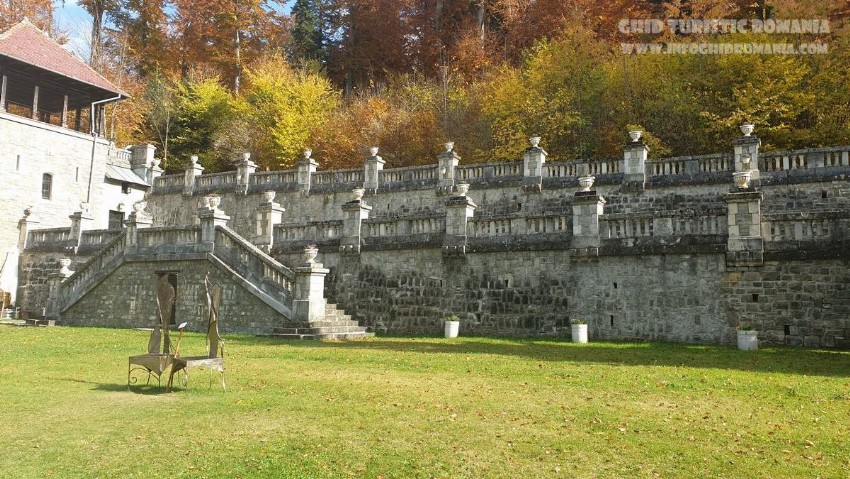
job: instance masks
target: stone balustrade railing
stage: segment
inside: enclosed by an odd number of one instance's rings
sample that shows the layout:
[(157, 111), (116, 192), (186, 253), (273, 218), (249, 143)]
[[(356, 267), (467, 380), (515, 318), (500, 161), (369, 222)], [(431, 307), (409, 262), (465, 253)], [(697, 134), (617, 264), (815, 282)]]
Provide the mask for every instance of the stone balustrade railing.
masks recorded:
[(218, 225), (215, 229), (215, 256), (221, 260), (241, 276), (267, 293), (272, 295), (285, 306), (291, 308), (295, 290), (295, 273), (225, 226)]
[(235, 185), (237, 182), (237, 172), (229, 171), (231, 172), (214, 173), (202, 175), (195, 178), (195, 186), (199, 188), (204, 188), (229, 185)]
[(125, 251), (125, 238), (126, 232), (122, 231), (109, 242), (94, 256), (81, 266), (70, 276), (61, 283), (60, 290), (57, 296), (61, 302), (57, 306), (59, 310), (63, 310), (85, 294), (90, 289), (113, 270), (120, 263)]
[(188, 226), (186, 227), (168, 227), (146, 228), (138, 230), (138, 244), (139, 248), (155, 248), (161, 246), (171, 246), (190, 245), (199, 243), (201, 239), (199, 226)]
[(759, 153), (759, 170), (766, 172), (770, 172), (833, 167), (850, 166), (850, 145), (832, 148), (818, 148), (781, 152), (773, 152)]
[(160, 188), (164, 188), (183, 187), (185, 180), (185, 174), (173, 174), (171, 175), (164, 175), (159, 177), (154, 180), (154, 189)]
[(496, 179), (502, 179), (510, 177), (521, 177), (523, 173), (523, 166), (521, 162), (502, 162), (498, 163), (465, 165), (457, 166), (457, 176), (458, 180), (471, 183), (492, 181)]
[(384, 185), (395, 183), (419, 183), (432, 181), (437, 179), (437, 168), (433, 165), (426, 165), (422, 166), (418, 166), (401, 168), (387, 169), (381, 171), (379, 175), (379, 184)]
[(92, 230), (82, 231), (80, 245), (99, 245), (106, 244), (122, 234), (124, 230), (118, 229), (110, 230)]
[(29, 248), (41, 247), (54, 245), (58, 246), (68, 242), (71, 238), (71, 228), (55, 228), (31, 230), (28, 232), (27, 243)]
[(762, 219), (762, 235), (766, 241), (813, 241), (829, 239), (834, 235), (841, 235), (850, 230), (850, 212), (842, 211), (829, 211), (831, 212), (805, 213), (793, 213), (764, 215)]
[(115, 156), (120, 160), (129, 164), (131, 162), (132, 154), (130, 150), (128, 149), (117, 149), (119, 150), (115, 150)]
[(626, 238), (698, 235), (724, 235), (728, 233), (727, 216), (724, 212), (715, 214), (693, 215), (689, 214), (670, 216), (638, 215), (605, 215), (600, 217), (600, 234), (602, 238)]
[[(293, 170), (263, 172), (245, 171), (246, 178), (240, 178), (237, 172), (232, 172), (192, 175), (169, 175), (157, 177), (154, 181), (154, 191), (182, 188), (206, 193), (218, 187), (223, 189), (240, 184), (247, 185), (255, 191), (286, 189), (298, 184), (312, 185), (323, 191), (332, 190), (343, 190), (362, 185), (367, 181), (365, 168), (321, 171), (317, 172)], [(850, 167), (850, 145), (832, 148), (820, 148), (780, 152), (763, 152), (758, 154), (758, 170), (769, 176), (773, 172), (834, 167)], [(730, 153), (682, 156), (646, 160), (644, 164), (645, 175), (650, 181), (668, 177), (674, 181), (694, 175), (709, 173), (731, 173), (734, 169), (734, 156)], [(588, 175), (594, 176), (623, 174), (623, 159), (615, 158), (542, 162), (541, 178), (575, 178)], [(460, 165), (455, 168), (454, 181), (481, 184), (520, 180), (523, 176), (523, 161)], [(437, 165), (382, 169), (375, 173), (379, 189), (431, 185), (436, 182), (439, 176)], [(194, 182), (187, 186), (186, 181)]]
[(348, 169), (344, 170), (331, 170), (314, 173), (311, 182), (317, 185), (326, 185), (341, 184), (345, 185), (360, 184), (364, 183), (364, 171), (361, 169)]
[(276, 186), (297, 183), (297, 171), (293, 170), (285, 170), (281, 171), (256, 172), (252, 175), (250, 180), (252, 185), (267, 185), (271, 187)]

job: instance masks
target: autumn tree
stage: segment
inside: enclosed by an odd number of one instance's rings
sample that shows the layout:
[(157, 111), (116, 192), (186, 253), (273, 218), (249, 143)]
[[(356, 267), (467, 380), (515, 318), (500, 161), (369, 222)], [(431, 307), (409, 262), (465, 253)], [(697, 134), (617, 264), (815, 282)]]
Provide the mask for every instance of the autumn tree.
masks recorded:
[(26, 18), (30, 21), (37, 27), (46, 32), (53, 32), (53, 2), (50, 0), (7, 0), (5, 1), (0, 1), (0, 31), (2, 31)]
[(226, 129), (232, 132), (240, 132), (240, 136), (220, 138), (220, 143), (235, 151), (251, 151), (259, 167), (276, 169), (292, 166), (303, 148), (310, 145), (310, 130), (321, 127), (340, 99), (328, 80), (318, 72), (293, 68), (278, 54), (272, 54), (259, 60), (246, 70), (247, 85), (244, 94), (234, 98), (232, 124)]

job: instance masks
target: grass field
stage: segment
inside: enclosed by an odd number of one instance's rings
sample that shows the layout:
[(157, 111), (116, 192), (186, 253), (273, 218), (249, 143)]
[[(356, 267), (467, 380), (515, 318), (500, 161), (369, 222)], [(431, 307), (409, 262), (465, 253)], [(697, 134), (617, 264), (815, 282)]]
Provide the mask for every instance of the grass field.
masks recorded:
[[(557, 341), (474, 338), (382, 338), (358, 343), (281, 342), (244, 336), (226, 337), (227, 392), (208, 384), (206, 372), (194, 374), (188, 388), (169, 393), (158, 387), (126, 387), (127, 356), (145, 351), (149, 334), (139, 331), (78, 328), (0, 328), (0, 477), (7, 478), (356, 478), (735, 477), (850, 477), (850, 353), (779, 348), (746, 353), (727, 348), (663, 344), (594, 343), (579, 345)], [(204, 337), (192, 334), (180, 348), (186, 354), (202, 354)]]

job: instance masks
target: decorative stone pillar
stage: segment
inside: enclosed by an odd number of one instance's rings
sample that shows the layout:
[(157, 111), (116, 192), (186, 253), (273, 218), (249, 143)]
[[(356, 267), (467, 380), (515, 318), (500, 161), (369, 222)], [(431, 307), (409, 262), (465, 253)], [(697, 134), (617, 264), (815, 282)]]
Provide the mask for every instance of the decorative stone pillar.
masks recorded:
[(40, 223), (32, 215), (32, 206), (24, 209), (24, 215), (18, 224), (19, 234), (17, 246), (20, 251), (24, 251), (27, 245), (29, 231), (35, 228)]
[(458, 195), (448, 199), (446, 203), (446, 230), (444, 238), (442, 251), (444, 255), (464, 255), (467, 250), (469, 230), (468, 227), (468, 220), (473, 217), (477, 205), (467, 196), (469, 185), (464, 183), (456, 185)]
[(268, 253), (273, 245), (274, 239), (274, 229), (275, 225), (280, 224), (285, 210), (279, 203), (274, 202), (276, 192), (271, 190), (263, 193), (263, 197), (264, 201), (259, 203), (256, 218), (256, 237), (255, 244)]
[(199, 219), (201, 228), (201, 243), (210, 245), (215, 243), (215, 227), (221, 225), (225, 227), (230, 218), (225, 212), (218, 208), (222, 199), (217, 195), (208, 195), (203, 198), (204, 204), (198, 210), (197, 215)]
[(590, 176), (580, 177), (581, 190), (575, 193), (572, 201), (573, 219), (573, 227), (571, 249), (571, 255), (575, 257), (587, 256), (592, 257), (597, 257), (600, 243), (599, 224), (599, 218), (604, 212), (605, 199), (592, 188), (594, 177)]
[(314, 262), (319, 249), (312, 245), (304, 249), (304, 262), (301, 266), (294, 269), (296, 275), (295, 288), (295, 298), (293, 302), (293, 313), (297, 321), (306, 322), (320, 321), (325, 318), (326, 302), (324, 295), (324, 279), (330, 270), (324, 268), (322, 264)]
[(364, 183), (363, 188), (370, 191), (376, 191), (379, 186), (379, 176), (386, 162), (378, 155), (379, 147), (372, 147), (369, 149), (370, 155), (365, 161), (364, 169)]
[(759, 266), (763, 264), (764, 250), (764, 243), (761, 230), (761, 222), (760, 205), (763, 198), (762, 193), (754, 188), (749, 187), (746, 177), (749, 172), (739, 172), (734, 174), (737, 186), (735, 190), (726, 195), (728, 232), (726, 260), (727, 266)]
[(540, 136), (534, 136), (529, 139), (531, 146), (524, 151), (523, 158), (523, 189), (528, 192), (540, 192), (542, 189), (542, 184), (543, 166), (548, 155), (546, 151), (539, 147)]
[(646, 178), (645, 165), (648, 157), (649, 147), (641, 140), (642, 132), (639, 130), (629, 131), (630, 140), (624, 147), (624, 158), (620, 170), (624, 173), (623, 180), (624, 184), (630, 186), (640, 189), (645, 187)]
[(59, 313), (62, 306), (62, 297), (61, 286), (65, 279), (74, 274), (69, 268), (72, 261), (70, 258), (61, 258), (59, 261), (60, 270), (50, 274), (47, 281), (48, 289), (48, 293), (47, 304), (44, 311), (44, 315), (45, 319), (52, 320), (58, 319)]
[(133, 212), (129, 215), (128, 219), (123, 222), (126, 228), (125, 233), (125, 249), (132, 250), (138, 248), (138, 229), (149, 228), (153, 222), (153, 216), (144, 211), (148, 203), (144, 200), (140, 200), (133, 204)]
[(132, 171), (139, 177), (143, 179), (152, 185), (151, 171), (150, 171), (154, 163), (154, 156), (156, 149), (155, 145), (145, 144), (135, 145), (130, 147), (131, 158), (130, 162)]
[(79, 247), (81, 241), (82, 231), (91, 229), (91, 225), (94, 219), (88, 203), (82, 202), (80, 205), (81, 210), (76, 212), (69, 216), (71, 220), (71, 226), (69, 243), (66, 249), (70, 251), (76, 252)]
[(192, 155), (190, 159), (190, 164), (187, 166), (185, 174), (183, 194), (187, 196), (192, 196), (194, 189), (196, 177), (201, 176), (204, 169), (198, 162), (198, 155)]
[(300, 191), (305, 194), (309, 193), (311, 185), (311, 175), (317, 171), (318, 162), (311, 158), (312, 150), (308, 148), (303, 150), (303, 159), (297, 163), (297, 181)]
[(454, 146), (454, 142), (448, 142), (444, 144), (445, 151), (437, 156), (438, 164), (438, 193), (443, 194), (450, 194), (454, 192), (454, 186), (456, 182), (456, 169), (461, 158), (453, 150)]
[(257, 166), (254, 162), (250, 160), (251, 154), (248, 152), (244, 152), (242, 161), (237, 165), (237, 183), (243, 194), (247, 194), (251, 176), (255, 173)]
[(734, 172), (751, 171), (751, 180), (758, 180), (760, 177), (758, 167), (758, 161), (759, 149), (761, 142), (759, 138), (751, 135), (755, 126), (748, 121), (739, 127), (744, 136), (740, 137), (733, 141), (734, 155)]
[(369, 212), (373, 209), (362, 198), (365, 191), (361, 188), (352, 189), (353, 196), (352, 200), (342, 205), (343, 212), (344, 212), (342, 236), (340, 242), (340, 253), (345, 254), (359, 254), (361, 249), (362, 225), (362, 221), (369, 218)]
[(152, 165), (149, 172), (149, 184), (153, 187), (155, 184), (155, 180), (160, 177), (164, 173), (164, 169), (160, 167), (161, 161), (160, 159), (152, 159)]

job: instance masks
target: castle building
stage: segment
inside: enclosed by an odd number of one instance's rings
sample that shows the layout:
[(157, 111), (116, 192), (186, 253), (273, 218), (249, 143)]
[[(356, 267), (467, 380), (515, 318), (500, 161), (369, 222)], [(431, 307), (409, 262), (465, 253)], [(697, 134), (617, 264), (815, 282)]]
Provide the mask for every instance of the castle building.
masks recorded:
[(0, 183), (3, 187), (0, 191), (0, 260), (4, 261), (0, 275), (0, 288), (15, 302), (18, 251), (25, 247), (27, 231), (36, 228), (66, 227), (73, 215), (84, 228), (120, 227), (132, 203), (143, 196), (149, 188), (146, 178), (140, 178), (130, 167), (130, 152), (116, 148), (106, 137), (106, 105), (128, 98), (127, 94), (63, 48), (25, 19), (0, 34)]

